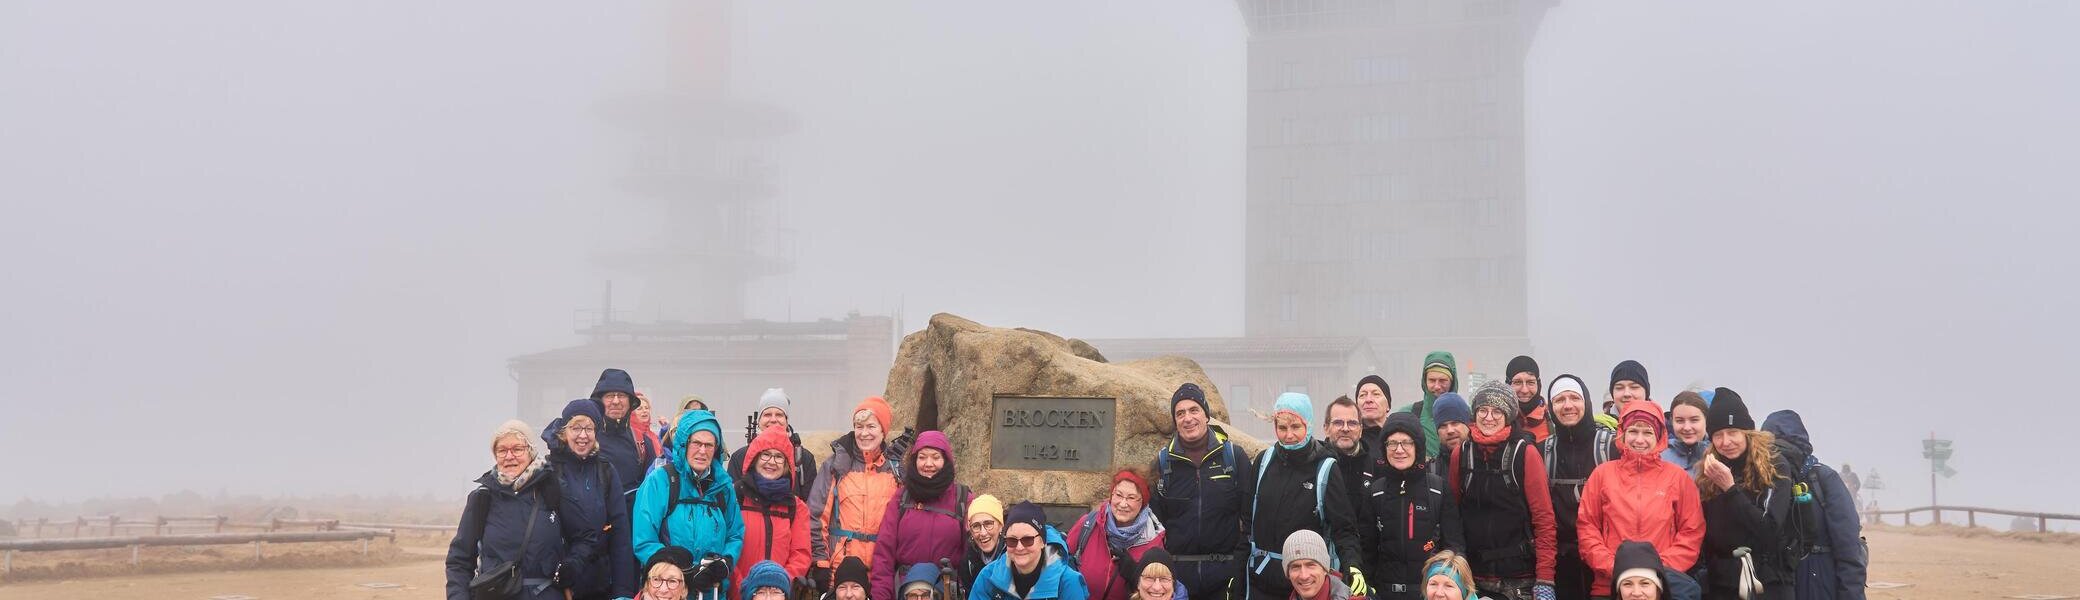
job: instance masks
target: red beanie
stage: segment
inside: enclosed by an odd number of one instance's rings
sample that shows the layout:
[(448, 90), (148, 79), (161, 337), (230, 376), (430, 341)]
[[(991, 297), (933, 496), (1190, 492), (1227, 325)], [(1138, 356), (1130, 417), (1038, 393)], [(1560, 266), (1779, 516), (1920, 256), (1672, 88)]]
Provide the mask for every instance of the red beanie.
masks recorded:
[(1152, 501), (1148, 482), (1139, 474), (1129, 469), (1122, 469), (1113, 476), (1109, 488), (1116, 488), (1119, 483), (1123, 481), (1131, 482), (1136, 489), (1145, 505)]
[(880, 396), (870, 396), (861, 402), (853, 412), (854, 416), (861, 410), (871, 411), (874, 417), (878, 422), (884, 432), (888, 431), (891, 425), (892, 417), (892, 410), (888, 403)]

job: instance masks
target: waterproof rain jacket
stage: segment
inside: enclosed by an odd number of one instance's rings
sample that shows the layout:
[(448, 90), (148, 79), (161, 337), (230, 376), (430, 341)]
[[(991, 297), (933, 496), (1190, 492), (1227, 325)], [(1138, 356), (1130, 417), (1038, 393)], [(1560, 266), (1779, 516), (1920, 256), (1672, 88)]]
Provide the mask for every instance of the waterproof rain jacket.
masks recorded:
[[(1581, 556), (1595, 573), (1592, 596), (1612, 596), (1613, 570), (1618, 546), (1625, 541), (1650, 541), (1658, 552), (1662, 566), (1679, 571), (1689, 571), (1697, 559), (1706, 527), (1696, 485), (1687, 472), (1659, 458), (1667, 443), (1667, 435), (1656, 435), (1657, 446), (1646, 453), (1636, 452), (1620, 444), (1620, 458), (1599, 466), (1590, 477), (1581, 502), (1577, 529)], [(1623, 407), (1621, 420), (1639, 412), (1652, 420), (1657, 431), (1666, 431), (1661, 410), (1650, 401), (1636, 401)]]
[(848, 433), (831, 444), (831, 456), (820, 467), (809, 502), (814, 518), (811, 531), (812, 557), (816, 564), (834, 567), (847, 557), (857, 556), (872, 569), (875, 546), (887, 505), (898, 498), (901, 490), (898, 483), (899, 465), (882, 451), (870, 464), (857, 446), (854, 435)]
[(1089, 592), (1085, 580), (1058, 551), (1051, 547), (1044, 550), (1038, 580), (1024, 596), (1018, 595), (1013, 584), (1011, 558), (1008, 553), (1001, 555), (982, 570), (968, 594), (968, 600), (1088, 600)]
[(1798, 564), (1796, 600), (1863, 600), (1866, 596), (1868, 554), (1861, 537), (1861, 528), (1851, 495), (1839, 474), (1813, 456), (1810, 438), (1800, 416), (1795, 411), (1774, 412), (1765, 419), (1761, 429), (1777, 436), (1779, 452), (1788, 464), (1800, 466), (1803, 475), (1797, 478), (1819, 488), (1811, 492), (1819, 506), (1813, 524), (1817, 529), (1812, 537), (1817, 542)]
[(513, 560), (519, 563), (518, 576), (523, 579), (524, 597), (530, 600), (556, 600), (564, 598), (564, 592), (549, 583), (564, 558), (568, 539), (588, 544), (597, 543), (591, 532), (564, 525), (569, 521), (559, 518), (547, 496), (560, 494), (552, 468), (544, 457), (536, 460), (510, 486), (499, 483), (495, 470), (486, 472), (477, 481), (480, 487), (471, 493), (446, 557), (446, 591), (447, 600), (470, 600), (469, 585), (473, 578), (489, 569)]
[[(937, 564), (943, 559), (949, 564), (962, 559), (963, 543), (966, 538), (965, 517), (966, 503), (972, 497), (967, 490), (955, 482), (935, 498), (920, 498), (903, 489), (882, 505), (878, 537), (869, 566), (870, 576), (870, 597), (874, 600), (893, 600), (899, 597), (898, 583), (913, 565), (926, 563)], [(945, 458), (944, 474), (957, 473), (951, 445), (940, 431), (925, 431), (918, 436), (910, 452), (928, 448), (940, 451)]]
[[(600, 448), (600, 455), (620, 473), (625, 475), (620, 492), (624, 495), (624, 502), (632, 501), (631, 495), (642, 482), (651, 458), (645, 456), (631, 427), (629, 414), (625, 414), (621, 419), (606, 418), (598, 425), (596, 434)], [(610, 369), (603, 370), (590, 397), (598, 406), (602, 415), (607, 414), (602, 396), (610, 392), (621, 392), (629, 395), (630, 409), (628, 413), (633, 413), (637, 401), (631, 376), (622, 369)], [(683, 449), (683, 443), (673, 447)]]
[[(1330, 545), (1337, 564), (1331, 569), (1341, 572), (1355, 566), (1362, 569), (1357, 508), (1351, 506), (1344, 486), (1361, 484), (1345, 481), (1340, 471), (1334, 467), (1333, 452), (1318, 441), (1310, 439), (1299, 450), (1287, 450), (1274, 444), (1259, 455), (1244, 476), (1250, 488), (1251, 505), (1246, 508), (1244, 530), (1250, 532), (1252, 548), (1246, 569), (1252, 598), (1283, 598), (1291, 594), (1291, 586), (1285, 575), (1282, 557), (1278, 554), (1291, 532), (1306, 529), (1321, 534)], [(1321, 463), (1329, 462), (1327, 489), (1317, 494)]]
[(1112, 519), (1108, 504), (1079, 518), (1067, 534), (1069, 551), (1075, 556), (1079, 571), (1089, 586), (1091, 600), (1127, 600), (1138, 587), (1138, 574), (1134, 571), (1142, 557), (1150, 549), (1160, 547), (1164, 544), (1165, 531), (1161, 522), (1145, 509), (1149, 522), (1140, 535), (1123, 548), (1112, 546), (1107, 525)]
[[(776, 500), (763, 497), (757, 489), (758, 474), (754, 468), (750, 474), (737, 480), (738, 505), (745, 529), (742, 560), (735, 563), (737, 581), (742, 581), (758, 561), (770, 560), (782, 566), (791, 579), (805, 577), (811, 565), (810, 543), (811, 513), (805, 502), (790, 494)], [(744, 450), (754, 457), (766, 450), (778, 450), (784, 455), (791, 455), (792, 448), (785, 433), (775, 428), (753, 440)], [(783, 474), (795, 472), (790, 458), (789, 468)]]
[(567, 550), (563, 575), (575, 599), (631, 597), (636, 591), (635, 565), (629, 533), (628, 508), (620, 492), (620, 475), (601, 457), (597, 448), (588, 456), (575, 455), (557, 434), (565, 422), (560, 418), (551, 422), (542, 435), (549, 449), (549, 459), (562, 492), (558, 517), (574, 528), (595, 532), (596, 544), (573, 539)]
[[(672, 505), (671, 476), (661, 470), (645, 480), (636, 493), (636, 504), (631, 526), (635, 555), (639, 562), (646, 562), (653, 553), (667, 545), (681, 546), (697, 559), (711, 553), (727, 557), (733, 566), (741, 561), (745, 528), (735, 487), (720, 460), (711, 461), (708, 472), (697, 477), (681, 451), (672, 457), (670, 468), (678, 481), (678, 505)], [(683, 414), (675, 427), (672, 445), (683, 449), (695, 431), (707, 431), (721, 440), (720, 424), (712, 412), (697, 410)]]
[(1181, 448), (1181, 442), (1175, 438), (1161, 450), (1152, 467), (1157, 476), (1150, 508), (1158, 520), (1166, 524), (1164, 546), (1176, 562), (1177, 577), (1197, 600), (1223, 597), (1241, 578), (1243, 558), (1248, 554), (1247, 538), (1243, 537), (1243, 520), (1249, 508), (1248, 480), (1255, 475), (1244, 451), (1232, 445), (1224, 431), (1212, 426), (1207, 435), (1214, 437), (1203, 454), (1189, 457)]

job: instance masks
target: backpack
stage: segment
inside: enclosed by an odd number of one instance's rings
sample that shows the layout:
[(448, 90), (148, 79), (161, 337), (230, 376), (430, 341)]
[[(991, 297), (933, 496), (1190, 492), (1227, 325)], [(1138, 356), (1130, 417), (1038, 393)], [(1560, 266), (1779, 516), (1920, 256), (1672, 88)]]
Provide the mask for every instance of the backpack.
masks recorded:
[[(1499, 469), (1505, 483), (1512, 493), (1521, 494), (1523, 490), (1522, 483), (1522, 465), (1516, 462), (1516, 456), (1524, 451), (1524, 446), (1531, 444), (1522, 437), (1513, 437), (1506, 442), (1502, 449), (1502, 462)], [(1463, 441), (1459, 454), (1462, 458), (1459, 466), (1464, 472), (1459, 483), (1462, 496), (1465, 489), (1470, 488), (1476, 471), (1470, 462), (1478, 451), (1472, 441)]]
[[(1787, 552), (1796, 563), (1813, 553), (1833, 551), (1826, 540), (1820, 534), (1820, 519), (1824, 518), (1828, 499), (1813, 470), (1819, 463), (1809, 456), (1805, 463), (1787, 473), (1793, 482), (1794, 498), (1788, 521), (1791, 531), (1785, 542)], [(1798, 496), (1811, 496), (1809, 501), (1800, 501)]]
[[(1315, 481), (1316, 513), (1318, 519), (1322, 520), (1325, 531), (1328, 525), (1325, 504), (1328, 480), (1336, 465), (1335, 457), (1326, 457), (1321, 460)], [(1272, 459), (1271, 454), (1276, 451), (1276, 447), (1266, 450), (1260, 461), (1256, 481), (1257, 489), (1261, 490), (1262, 480)], [(1323, 536), (1332, 563), (1331, 570), (1341, 570), (1340, 557), (1334, 542), (1329, 536)], [(1251, 522), (1255, 523), (1260, 492), (1251, 498)], [(1253, 555), (1271, 553), (1257, 547), (1253, 538), (1251, 544)]]
[(681, 504), (709, 506), (719, 510), (726, 510), (720, 500), (711, 500), (704, 497), (689, 499), (682, 499), (680, 489), (680, 478), (675, 468), (669, 468), (663, 469), (666, 474), (669, 488), (669, 499), (664, 512), (659, 518), (657, 528), (657, 538), (660, 544), (667, 545), (672, 545), (668, 532), (668, 523), (671, 516)]
[[(1555, 458), (1559, 436), (1556, 434), (1539, 443), (1547, 471), (1549, 488), (1564, 485), (1575, 486), (1577, 496), (1581, 487), (1587, 484), (1587, 478), (1557, 478), (1557, 465), (1559, 461)], [(1591, 472), (1596, 467), (1613, 460), (1612, 449), (1617, 434), (1612, 430), (1596, 426), (1592, 444), (1592, 459)]]
[[(895, 516), (899, 525), (903, 514), (913, 510), (917, 510), (951, 517), (965, 526), (965, 516), (958, 514), (954, 511), (933, 506), (928, 506), (913, 501), (907, 487), (903, 489), (898, 505), (900, 508)], [(958, 485), (958, 505), (963, 511), (972, 500), (971, 491), (966, 485)]]

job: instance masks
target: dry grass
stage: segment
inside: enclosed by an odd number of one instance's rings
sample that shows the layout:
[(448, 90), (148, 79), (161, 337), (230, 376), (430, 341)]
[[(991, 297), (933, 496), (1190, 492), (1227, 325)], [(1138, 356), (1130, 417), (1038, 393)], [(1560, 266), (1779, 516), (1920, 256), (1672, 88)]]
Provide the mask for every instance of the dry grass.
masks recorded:
[(1957, 525), (1922, 525), (1906, 526), (1882, 524), (1873, 525), (1865, 524), (1864, 531), (1883, 531), (1923, 537), (1953, 537), (1957, 538), (2010, 540), (2062, 545), (2080, 545), (2080, 534), (2072, 533), (2049, 532), (2045, 533), (2031, 532), (2002, 531), (1983, 527), (1968, 527)]

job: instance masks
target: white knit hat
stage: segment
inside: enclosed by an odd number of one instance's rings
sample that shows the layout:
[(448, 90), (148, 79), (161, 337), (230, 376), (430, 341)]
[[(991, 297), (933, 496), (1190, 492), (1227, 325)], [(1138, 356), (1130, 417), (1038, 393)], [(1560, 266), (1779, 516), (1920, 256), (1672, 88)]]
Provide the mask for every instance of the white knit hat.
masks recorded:
[(1319, 534), (1311, 530), (1301, 529), (1290, 534), (1283, 543), (1282, 552), (1282, 559), (1287, 565), (1299, 560), (1312, 560), (1322, 565), (1324, 569), (1332, 570), (1333, 563), (1328, 553), (1326, 542)]
[(782, 409), (783, 413), (789, 412), (791, 402), (783, 389), (778, 387), (765, 390), (761, 396), (757, 408), (757, 412), (762, 412), (769, 407)]

